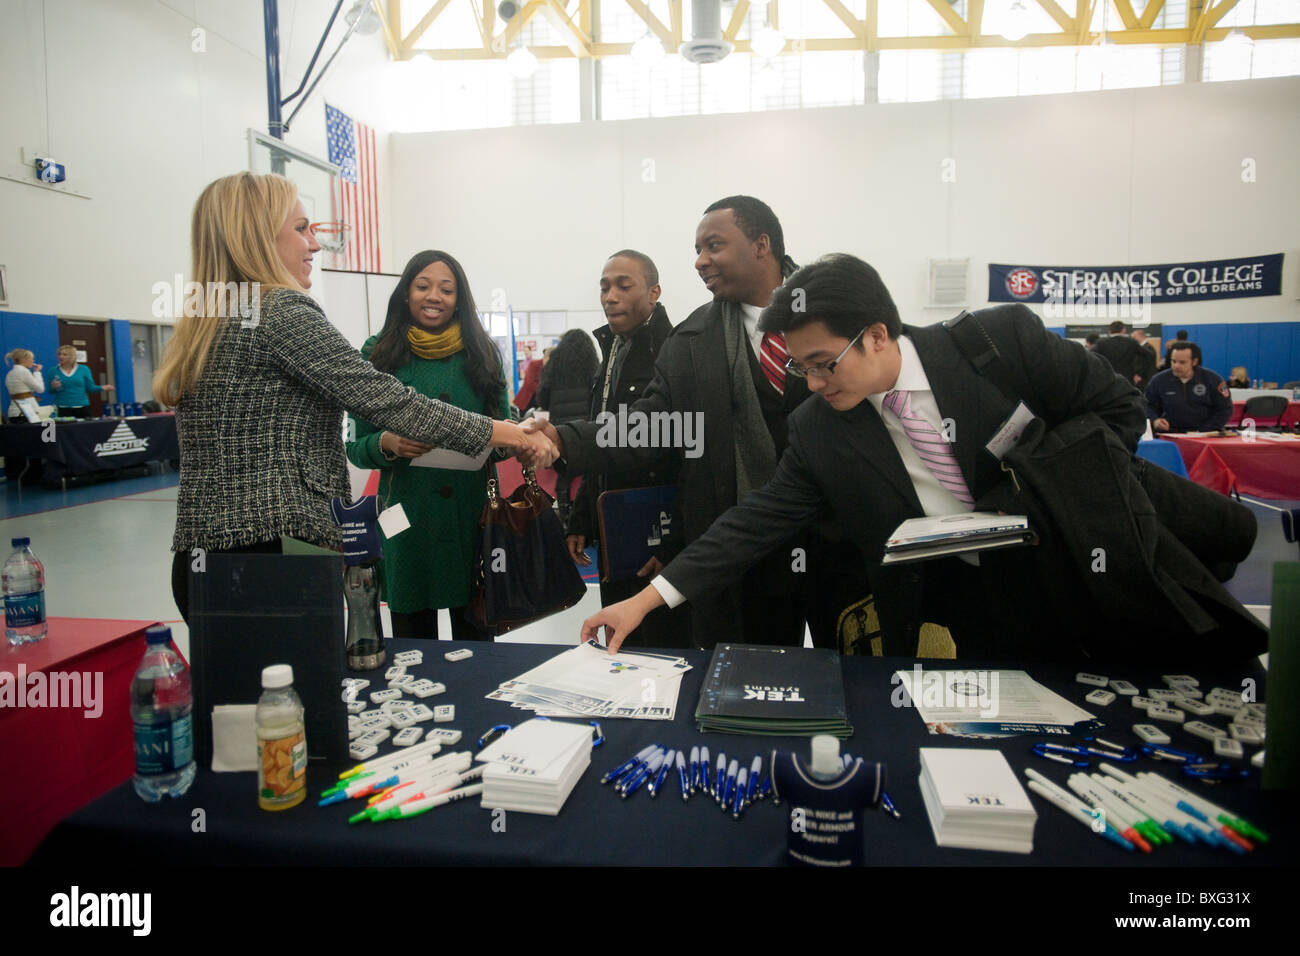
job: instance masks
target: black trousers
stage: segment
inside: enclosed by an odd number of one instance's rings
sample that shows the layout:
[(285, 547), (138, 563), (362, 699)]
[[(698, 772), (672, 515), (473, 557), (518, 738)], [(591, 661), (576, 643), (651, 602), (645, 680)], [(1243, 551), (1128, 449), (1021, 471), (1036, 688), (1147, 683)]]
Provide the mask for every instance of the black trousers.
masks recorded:
[[(438, 609), (427, 609), (412, 613), (398, 613), (390, 609), (393, 633), (392, 637), (396, 639), (439, 639), (438, 616)], [(492, 641), (492, 636), (486, 632), (481, 631), (465, 617), (466, 606), (448, 608), (451, 624), (451, 639), (459, 641)]]
[[(174, 553), (171, 582), (174, 600), (183, 620), (189, 625), (189, 580), (190, 564), (193, 559), (191, 553), (187, 551)], [(225, 552), (216, 553), (259, 553), (278, 554), (282, 553), (282, 542), (278, 539), (231, 549)]]
[(57, 414), (62, 417), (70, 417), (85, 420), (92, 419), (91, 406), (68, 407), (57, 407)]

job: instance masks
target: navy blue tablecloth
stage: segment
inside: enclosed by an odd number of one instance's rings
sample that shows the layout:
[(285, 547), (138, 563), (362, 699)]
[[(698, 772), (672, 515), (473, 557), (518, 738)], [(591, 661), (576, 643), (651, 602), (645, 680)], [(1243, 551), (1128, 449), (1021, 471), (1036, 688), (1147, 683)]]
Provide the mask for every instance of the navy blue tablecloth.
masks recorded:
[[(782, 865), (789, 808), (760, 802), (736, 822), (702, 794), (683, 804), (675, 776), (656, 800), (642, 790), (626, 801), (599, 783), (600, 776), (652, 741), (688, 750), (697, 743), (748, 761), (775, 746), (808, 752), (808, 739), (697, 734), (692, 717), (710, 653), (687, 651), (693, 670), (685, 675), (675, 721), (605, 721), (605, 740), (558, 817), (512, 812), (495, 816), (474, 798), (405, 821), (349, 826), (346, 819), (360, 807), (359, 801), (319, 809), (314, 802), (340, 768), (311, 767), (309, 801), (287, 812), (271, 813), (257, 809), (254, 775), (201, 772), (184, 798), (147, 806), (125, 784), (61, 822), (38, 850), (33, 862), (54, 866), (127, 859), (143, 844), (163, 859), (191, 864), (262, 863), (310, 865)], [(1034, 796), (1038, 818), (1032, 855), (937, 848), (920, 798), (918, 747), (994, 747), (1003, 751), (1019, 776), (1030, 765), (1062, 785), (1072, 770), (1031, 756), (1029, 737), (981, 741), (929, 735), (915, 709), (892, 706), (894, 671), (914, 665), (910, 659), (843, 658), (848, 708), (856, 731), (842, 749), (887, 764), (888, 788), (903, 815), (902, 821), (868, 811), (865, 828), (866, 858), (869, 865), (946, 866), (1050, 865), (1199, 867), (1288, 864), (1295, 853), (1294, 801), (1284, 794), (1260, 792), (1258, 779), (1204, 789), (1207, 796), (1272, 832), (1273, 842), (1244, 858), (1204, 846), (1172, 845), (1149, 856), (1125, 853)], [(448, 692), (425, 702), (456, 705), (456, 721), (441, 725), (464, 731), (463, 750), (494, 724), (520, 722), (531, 715), (483, 697), (492, 688), (564, 650), (557, 646), (390, 641), (389, 651), (423, 648), (426, 662), (410, 672), (446, 683)], [(1086, 705), (1082, 698), (1091, 688), (1074, 682), (1074, 673), (1047, 666), (1032, 666), (1030, 675), (1111, 724), (1103, 736), (1133, 745), (1134, 710), (1124, 697), (1104, 709)], [(1242, 678), (1257, 680), (1263, 700), (1263, 672), (1254, 658), (1199, 676), (1203, 686), (1241, 687)], [(1112, 670), (1108, 676), (1127, 679), (1144, 689), (1161, 685), (1158, 674)], [(441, 655), (453, 647), (470, 647), (475, 657), (461, 663), (447, 663)], [(1196, 739), (1174, 729), (1172, 745), (1205, 750)], [(1132, 767), (1174, 775), (1173, 766), (1144, 759)], [(974, 669), (979, 664), (930, 661), (932, 666)], [(193, 831), (197, 809), (204, 810), (205, 832)], [(373, 688), (383, 686), (382, 671), (369, 674)]]

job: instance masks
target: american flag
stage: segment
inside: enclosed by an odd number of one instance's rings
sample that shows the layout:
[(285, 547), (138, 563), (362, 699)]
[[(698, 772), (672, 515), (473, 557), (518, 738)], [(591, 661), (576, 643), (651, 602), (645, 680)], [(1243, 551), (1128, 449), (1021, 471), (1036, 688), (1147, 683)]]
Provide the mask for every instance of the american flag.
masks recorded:
[(347, 247), (342, 255), (334, 256), (334, 267), (359, 271), (380, 272), (377, 170), (374, 131), (336, 108), (325, 104), (329, 161), (342, 169), (339, 196), (330, 198), (335, 218), (351, 226)]

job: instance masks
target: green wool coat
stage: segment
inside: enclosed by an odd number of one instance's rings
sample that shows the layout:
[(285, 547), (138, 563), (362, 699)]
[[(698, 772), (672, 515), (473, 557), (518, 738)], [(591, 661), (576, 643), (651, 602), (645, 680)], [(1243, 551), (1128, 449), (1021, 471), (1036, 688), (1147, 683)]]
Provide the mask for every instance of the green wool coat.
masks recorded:
[[(381, 593), (393, 612), (408, 613), (467, 605), (470, 598), (475, 550), (489, 469), (470, 471), (412, 467), (408, 458), (389, 462), (378, 447), (382, 428), (352, 416), (355, 439), (346, 443), (347, 458), (359, 468), (380, 470), (379, 496), (387, 508), (401, 503), (412, 527), (382, 544), (385, 556), (380, 565)], [(413, 357), (411, 362), (391, 374), (423, 395), (481, 414), (484, 410), (480, 398), (472, 391), (464, 369), (464, 350), (444, 359), (429, 360)], [(495, 417), (507, 418), (507, 395), (503, 389)], [(368, 359), (378, 339), (374, 335), (362, 346), (362, 355)]]

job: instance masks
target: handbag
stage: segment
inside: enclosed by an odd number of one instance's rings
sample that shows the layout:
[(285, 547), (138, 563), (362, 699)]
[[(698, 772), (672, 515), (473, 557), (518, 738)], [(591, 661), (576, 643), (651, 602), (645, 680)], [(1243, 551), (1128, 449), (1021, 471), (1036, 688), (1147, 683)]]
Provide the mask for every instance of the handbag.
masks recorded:
[(498, 635), (575, 605), (586, 593), (586, 586), (565, 544), (565, 532), (553, 507), (554, 499), (541, 488), (531, 467), (523, 469), (525, 482), (505, 499), (498, 494), (499, 484), (494, 464), (480, 521), (480, 533), (475, 556), (475, 581), (466, 617), (481, 629)]

